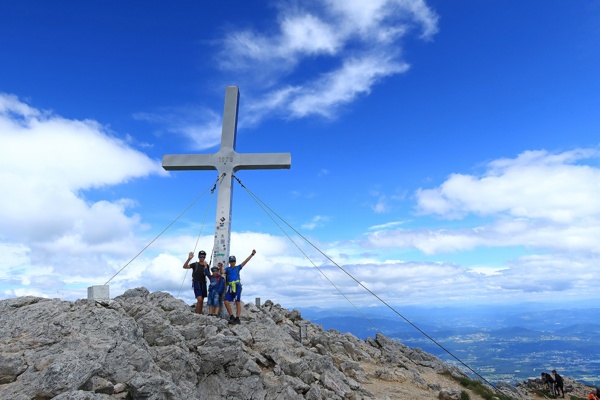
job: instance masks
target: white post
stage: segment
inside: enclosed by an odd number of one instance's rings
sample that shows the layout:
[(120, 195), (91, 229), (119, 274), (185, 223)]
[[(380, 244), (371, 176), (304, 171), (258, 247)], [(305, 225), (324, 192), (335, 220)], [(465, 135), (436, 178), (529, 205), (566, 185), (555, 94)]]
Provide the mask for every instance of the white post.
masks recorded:
[(305, 324), (301, 324), (300, 327), (300, 342), (302, 342), (307, 339), (307, 327)]
[(98, 285), (94, 286), (88, 287), (88, 301), (94, 301), (109, 302), (110, 298), (109, 293), (109, 285)]

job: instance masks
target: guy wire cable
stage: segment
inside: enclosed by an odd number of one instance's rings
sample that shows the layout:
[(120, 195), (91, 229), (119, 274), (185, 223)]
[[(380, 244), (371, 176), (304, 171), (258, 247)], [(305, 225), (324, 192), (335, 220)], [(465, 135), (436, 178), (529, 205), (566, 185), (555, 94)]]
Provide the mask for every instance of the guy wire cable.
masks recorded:
[[(396, 314), (422, 334), (457, 361), (499, 393), (504, 394), (486, 379), (474, 370), (468, 365), (451, 352), (412, 322), (401, 314), (393, 307), (364, 285), (317, 247), (303, 235), (299, 232), (267, 205), (242, 184), (238, 178), (234, 176), (238, 182), (254, 199), (259, 201), (262, 204), (272, 213), (284, 223), (293, 231), (303, 239), (311, 246), (336, 266), (358, 284)], [(373, 323), (367, 319), (371, 324)]]
[(376, 331), (381, 332), (377, 326), (367, 317), (363, 314), (357, 306), (335, 285), (328, 277), (313, 261), (275, 220), (265, 209), (260, 203), (261, 203), (260, 199), (257, 199), (255, 195), (251, 191), (245, 187), (241, 181), (234, 175), (233, 178), (235, 178), (238, 182), (249, 194), (254, 200), (257, 204), (281, 231), (295, 246), (305, 257), (321, 274), (342, 296), (349, 302), (360, 315), (371, 324)]
[[(177, 218), (173, 221), (160, 233), (151, 241), (128, 262), (116, 273), (103, 285), (108, 285), (108, 283), (127, 267), (132, 262), (150, 246), (155, 241), (163, 234), (180, 218), (198, 201), (204, 196), (209, 189), (207, 188), (204, 192), (189, 205)], [(220, 179), (218, 177), (217, 180), (213, 186), (213, 191), (216, 186), (216, 182)]]

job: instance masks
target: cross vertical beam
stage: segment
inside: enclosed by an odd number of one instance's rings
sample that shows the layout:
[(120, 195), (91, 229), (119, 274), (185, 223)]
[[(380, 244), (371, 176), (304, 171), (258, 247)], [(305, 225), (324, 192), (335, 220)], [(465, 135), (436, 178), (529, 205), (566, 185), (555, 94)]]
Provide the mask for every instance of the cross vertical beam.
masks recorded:
[(239, 90), (237, 86), (226, 86), (225, 101), (222, 126), (221, 143), (219, 150), (213, 154), (171, 154), (163, 156), (162, 166), (166, 170), (217, 170), (219, 174), (214, 243), (212, 260), (214, 265), (221, 261), (227, 267), (230, 248), (232, 206), (232, 191), (233, 173), (239, 170), (262, 169), (289, 169), (291, 165), (291, 153), (236, 153), (236, 142), (239, 96)]

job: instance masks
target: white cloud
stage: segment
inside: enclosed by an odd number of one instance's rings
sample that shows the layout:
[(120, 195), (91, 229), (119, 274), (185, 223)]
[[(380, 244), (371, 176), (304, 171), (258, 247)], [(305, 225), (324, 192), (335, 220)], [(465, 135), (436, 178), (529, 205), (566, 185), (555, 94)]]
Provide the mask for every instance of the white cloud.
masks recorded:
[[(537, 300), (559, 296), (572, 299), (577, 295), (593, 296), (596, 291), (594, 277), (599, 274), (600, 249), (595, 240), (600, 234), (598, 205), (585, 203), (596, 195), (598, 168), (588, 165), (597, 152), (583, 149), (555, 154), (544, 152), (526, 152), (513, 159), (491, 161), (482, 176), (454, 175), (437, 188), (421, 190), (417, 197), (420, 212), (443, 216), (486, 215), (486, 221), (457, 229), (442, 228), (423, 230), (398, 229), (404, 222), (396, 221), (371, 227), (366, 242), (350, 241), (314, 244), (368, 288), (392, 304), (415, 304), (436, 303), (441, 296), (447, 302), (478, 301), (509, 301), (515, 297)], [(189, 278), (181, 267), (188, 251), (212, 248), (213, 236), (169, 235), (156, 241), (147, 251), (132, 259), (152, 238), (143, 237), (144, 224), (133, 212), (135, 201), (128, 199), (90, 201), (84, 197), (87, 190), (113, 185), (147, 175), (164, 173), (159, 164), (114, 137), (94, 121), (72, 121), (31, 107), (12, 96), (2, 95), (0, 99), (0, 133), (3, 143), (10, 143), (10, 151), (0, 148), (0, 183), (4, 195), (0, 202), (0, 292), (3, 296), (34, 295), (73, 299), (85, 297), (87, 286), (102, 284), (123, 268), (109, 283), (113, 297), (132, 287), (145, 286), (153, 291), (166, 290), (191, 303), (193, 299)], [(290, 243), (287, 238), (250, 232), (232, 233), (232, 253), (242, 260), (255, 248), (259, 251), (242, 273), (245, 302), (258, 297), (296, 306), (322, 301), (332, 305), (346, 301), (317, 270), (314, 264), (352, 300), (359, 304), (371, 303), (372, 296), (316, 249), (295, 237), (296, 244)], [(470, 250), (479, 247), (520, 246), (540, 251), (505, 262), (504, 267), (488, 266), (482, 260), (474, 270), (451, 263), (407, 262), (387, 258), (387, 249), (416, 248), (427, 254)], [(304, 229), (314, 228), (328, 219), (316, 215)], [(539, 205), (530, 215), (522, 216), (519, 207)], [(51, 156), (58, 140), (60, 157)]]
[[(407, 305), (439, 304), (441, 298), (446, 306), (453, 303), (464, 304), (480, 301), (495, 303), (522, 301), (545, 301), (560, 298), (566, 302), (576, 300), (581, 296), (595, 297), (596, 286), (592, 277), (600, 272), (598, 259), (576, 260), (565, 257), (539, 256), (514, 260), (507, 268), (498, 270), (493, 274), (481, 273), (450, 263), (414, 262), (398, 262), (355, 264), (341, 264), (344, 269), (366, 287), (388, 303)], [(285, 305), (304, 306), (322, 303), (328, 306), (348, 306), (347, 302), (330, 283), (312, 266), (300, 267), (280, 262), (275, 256), (267, 265), (258, 263), (243, 273), (245, 301), (253, 301), (254, 297), (278, 301)], [(347, 275), (334, 266), (320, 266), (320, 270), (355, 304), (363, 305), (374, 301), (374, 297)], [(273, 274), (273, 264), (278, 267)]]
[[(598, 258), (574, 258), (566, 256), (528, 256), (514, 260), (494, 274), (480, 273), (452, 263), (413, 262), (365, 260), (360, 254), (364, 249), (359, 242), (316, 243), (321, 250), (361, 283), (390, 304), (437, 304), (442, 297), (446, 304), (474, 301), (507, 302), (517, 297), (521, 300), (535, 300), (559, 296), (572, 300), (574, 292), (592, 296), (596, 289), (593, 277), (598, 275)], [(241, 273), (244, 289), (243, 301), (251, 302), (258, 296), (264, 301), (270, 299), (289, 307), (307, 306), (322, 302), (330, 306), (347, 306), (347, 302), (316, 268), (313, 263), (353, 302), (359, 306), (373, 302), (373, 297), (346, 274), (308, 244), (295, 237), (296, 242), (309, 259), (286, 238), (256, 233), (234, 233), (232, 237), (232, 252), (241, 262), (254, 248), (258, 251)], [(117, 296), (129, 288), (144, 286), (153, 291), (167, 291), (190, 304), (194, 301), (191, 288), (191, 277), (182, 266), (188, 251), (211, 250), (213, 236), (201, 236), (197, 248), (193, 248), (197, 238), (190, 236), (173, 236), (158, 240), (150, 249), (135, 260), (110, 282), (111, 296)], [(67, 275), (52, 268), (41, 269), (30, 268), (23, 273), (30, 281), (3, 292), (4, 296), (31, 294), (55, 297), (85, 298), (88, 282), (82, 286), (82, 276)], [(78, 290), (71, 288), (56, 290), (62, 280), (80, 286)], [(15, 249), (19, 259), (24, 258), (23, 249)], [(121, 263), (113, 268), (115, 272), (125, 264), (122, 258)], [(93, 284), (104, 284), (108, 276)]]
[[(229, 33), (223, 41), (223, 48), (218, 58), (222, 68), (237, 74), (253, 97), (242, 123), (255, 123), (268, 115), (299, 118), (314, 115), (330, 118), (334, 117), (338, 108), (355, 100), (358, 96), (370, 93), (373, 86), (386, 77), (406, 71), (410, 66), (401, 58), (401, 40), (415, 29), (420, 29), (423, 38), (429, 38), (437, 32), (437, 15), (421, 0), (381, 0), (368, 2), (360, 1), (332, 1), (288, 2), (278, 7), (278, 27), (272, 32), (257, 32), (248, 30)], [(283, 77), (297, 83), (275, 88)], [(310, 74), (305, 73), (304, 64), (312, 65)]]
[(353, 101), (358, 95), (369, 93), (373, 85), (384, 77), (394, 74), (404, 72), (408, 69), (408, 64), (399, 63), (381, 54), (375, 54), (363, 57), (346, 59), (339, 69), (326, 73), (308, 84), (301, 90), (297, 91), (295, 97), (285, 105), (293, 117), (304, 117), (308, 115), (315, 114), (330, 118), (334, 113), (335, 108)]
[(397, 204), (398, 200), (401, 200), (405, 198), (405, 194), (395, 194), (389, 195), (383, 192), (379, 189), (374, 189), (370, 191), (370, 195), (376, 198), (376, 202), (369, 205), (372, 211), (377, 214), (382, 214), (391, 212), (394, 208), (395, 204)]
[(327, 4), (332, 9), (332, 14), (344, 16), (341, 20), (345, 22), (347, 32), (357, 31), (361, 37), (372, 37), (377, 41), (390, 41), (405, 34), (413, 25), (420, 25), (422, 32), (422, 37), (428, 38), (437, 33), (438, 16), (423, 1), (403, 0), (394, 1), (382, 0), (377, 0), (366, 2), (359, 0), (352, 0), (341, 2), (333, 0), (327, 0)]
[(376, 248), (412, 248), (417, 249), (429, 255), (473, 250), (478, 247), (501, 247), (524, 246), (531, 249), (556, 251), (556, 252), (579, 251), (594, 253), (600, 253), (600, 247), (594, 239), (600, 232), (597, 222), (571, 226), (551, 224), (544, 224), (534, 221), (523, 219), (503, 220), (484, 226), (470, 228), (452, 229), (447, 228), (410, 230), (411, 229), (385, 230), (381, 229), (368, 235), (368, 244)]
[(247, 124), (256, 123), (269, 114), (277, 114), (282, 116), (299, 118), (314, 115), (330, 118), (335, 116), (337, 108), (355, 100), (358, 95), (370, 93), (372, 86), (383, 78), (392, 74), (404, 72), (409, 68), (407, 64), (397, 62), (387, 55), (373, 54), (357, 58), (349, 58), (344, 60), (342, 65), (338, 69), (324, 73), (303, 85), (282, 87), (266, 93), (260, 98), (254, 100), (245, 108), (249, 115), (242, 122)]
[(301, 225), (302, 228), (308, 230), (313, 230), (319, 227), (322, 227), (325, 223), (329, 221), (329, 218), (325, 216), (317, 215), (316, 215), (308, 222), (304, 224)]
[(165, 108), (155, 112), (141, 112), (134, 115), (135, 119), (149, 122), (170, 134), (174, 133), (186, 137), (192, 145), (194, 150), (206, 150), (219, 144), (221, 139), (221, 130), (222, 118), (220, 114), (212, 110), (205, 107), (193, 106), (182, 106), (180, 107)]
[(385, 213), (389, 211), (389, 206), (387, 202), (387, 200), (385, 196), (381, 196), (380, 198), (379, 196), (377, 203), (373, 205), (371, 207), (373, 211), (374, 212), (378, 214)]
[(294, 17), (286, 17), (282, 20), (280, 25), (281, 31), (281, 44), (275, 48), (280, 51), (280, 56), (285, 57), (290, 54), (296, 53), (307, 54), (332, 54), (337, 53), (340, 42), (337, 33), (333, 30), (333, 26), (329, 25), (313, 15), (305, 14)]
[(158, 161), (149, 158), (141, 152), (129, 146), (95, 121), (82, 121), (65, 119), (48, 111), (36, 110), (14, 96), (0, 93), (0, 139), (4, 145), (0, 149), (0, 187), (3, 194), (0, 198), (0, 270), (3, 277), (41, 290), (60, 286), (59, 281), (67, 282), (65, 277), (81, 276), (86, 277), (97, 276), (112, 270), (111, 259), (120, 258), (138, 244), (133, 232), (144, 228), (138, 216), (129, 212), (135, 203), (129, 199), (91, 201), (85, 197), (91, 190), (124, 183), (136, 178), (165, 174)]
[(546, 220), (558, 223), (570, 223), (600, 216), (600, 203), (594, 200), (600, 196), (600, 186), (594, 183), (600, 180), (600, 169), (581, 163), (576, 162), (598, 157), (597, 150), (579, 149), (557, 154), (551, 154), (545, 151), (531, 151), (525, 152), (514, 159), (501, 159), (488, 164), (486, 173), (480, 176), (459, 174), (453, 174), (439, 187), (432, 189), (419, 189), (416, 194), (418, 202), (418, 212), (425, 214), (435, 214), (445, 218), (461, 218), (470, 214), (485, 216), (503, 214), (512, 216)]
[(407, 221), (392, 221), (387, 223), (379, 225), (375, 225), (368, 228), (369, 231), (378, 231), (390, 229), (407, 223)]
[(278, 32), (274, 34), (263, 34), (247, 30), (229, 33), (224, 40), (224, 48), (219, 58), (226, 69), (241, 69), (248, 68), (250, 63), (258, 63), (262, 66), (273, 64), (270, 69), (280, 67), (280, 62), (287, 62), (288, 66), (297, 64), (303, 57), (318, 55), (337, 55), (357, 42), (362, 48), (387, 46), (403, 36), (412, 28), (416, 26), (422, 29), (422, 37), (430, 37), (437, 32), (438, 17), (423, 1), (415, 0), (342, 1), (286, 2), (278, 8)]
[[(266, 118), (301, 118), (313, 116), (335, 118), (341, 107), (347, 106), (361, 96), (368, 95), (376, 84), (388, 77), (406, 72), (410, 65), (402, 58), (402, 41), (410, 32), (419, 32), (422, 39), (430, 39), (437, 31), (438, 16), (421, 0), (402, 0), (346, 1), (314, 0), (309, 2), (287, 1), (277, 5), (277, 14), (271, 25), (262, 31), (227, 29), (227, 35), (218, 43), (221, 47), (216, 57), (216, 63), (225, 73), (235, 73), (237, 84), (244, 88), (244, 112), (240, 114), (239, 127), (254, 125)], [(200, 106), (169, 107), (155, 112), (138, 113), (134, 117), (160, 125), (163, 132), (179, 134), (188, 138), (196, 150), (203, 150), (219, 145), (221, 127), (220, 106), (215, 108), (219, 113)]]
[[(580, 149), (553, 155), (545, 151), (525, 152), (514, 159), (501, 159), (489, 163), (485, 172), (481, 176), (460, 174), (453, 174), (436, 189), (419, 189), (416, 194), (418, 214), (431, 214), (449, 219), (466, 219), (462, 228), (454, 229), (445, 227), (434, 229), (406, 229), (390, 230), (382, 228), (368, 235), (368, 244), (378, 248), (415, 248), (429, 255), (447, 252), (468, 251), (480, 247), (495, 247), (518, 246), (545, 251), (562, 252), (581, 251), (596, 254), (600, 253), (600, 247), (594, 239), (600, 232), (600, 205), (592, 199), (600, 197), (600, 188), (596, 183), (600, 178), (600, 169), (583, 163), (598, 156), (597, 150)], [(485, 222), (478, 220), (480, 216), (486, 217)]]
[[(427, 255), (458, 253), (469, 254), (477, 248), (520, 248), (528, 254), (512, 259), (507, 255), (503, 266), (486, 265), (486, 253), (482, 254), (474, 269), (451, 264), (416, 263), (396, 264), (403, 274), (409, 274), (408, 265), (418, 265), (423, 281), (433, 284), (431, 288), (446, 301), (458, 301), (462, 299), (509, 302), (511, 298), (526, 301), (554, 301), (558, 298), (568, 301), (584, 298), (597, 298), (593, 282), (600, 270), (600, 247), (596, 239), (600, 233), (600, 206), (592, 200), (599, 195), (597, 184), (600, 172), (597, 163), (598, 152), (594, 149), (577, 149), (554, 154), (544, 151), (527, 151), (512, 159), (502, 159), (489, 162), (481, 175), (453, 174), (437, 188), (418, 190), (416, 198), (419, 215), (430, 214), (452, 221), (437, 221), (438, 228), (402, 229), (396, 221), (370, 228), (363, 245), (378, 251), (416, 249)], [(419, 292), (426, 289), (421, 283), (406, 275), (399, 282), (408, 282), (413, 292), (401, 285), (399, 291), (414, 300), (430, 301), (429, 296)], [(384, 290), (385, 285), (380, 282), (376, 287)], [(476, 253), (471, 253), (469, 259), (474, 260)], [(451, 220), (461, 218), (460, 224)], [(393, 275), (385, 274), (394, 282)]]

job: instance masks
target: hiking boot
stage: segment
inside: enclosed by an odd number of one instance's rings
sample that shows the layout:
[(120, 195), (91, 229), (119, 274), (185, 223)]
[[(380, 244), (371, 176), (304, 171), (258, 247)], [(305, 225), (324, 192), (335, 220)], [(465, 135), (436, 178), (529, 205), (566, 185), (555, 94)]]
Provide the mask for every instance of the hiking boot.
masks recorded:
[(233, 324), (241, 324), (239, 317), (236, 317), (235, 319), (234, 317)]
[(228, 323), (230, 324), (234, 324), (235, 318), (232, 314), (231, 316), (230, 314), (229, 321)]

